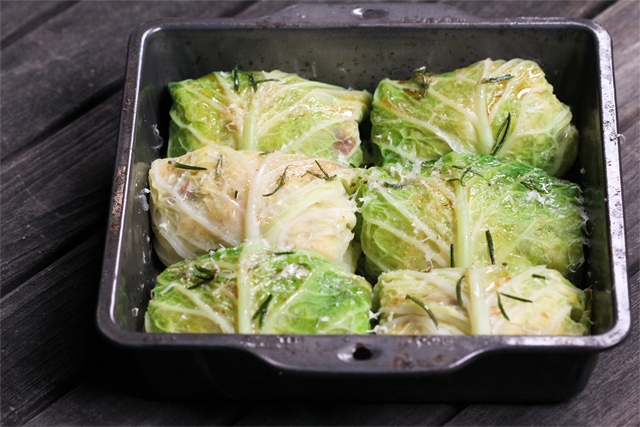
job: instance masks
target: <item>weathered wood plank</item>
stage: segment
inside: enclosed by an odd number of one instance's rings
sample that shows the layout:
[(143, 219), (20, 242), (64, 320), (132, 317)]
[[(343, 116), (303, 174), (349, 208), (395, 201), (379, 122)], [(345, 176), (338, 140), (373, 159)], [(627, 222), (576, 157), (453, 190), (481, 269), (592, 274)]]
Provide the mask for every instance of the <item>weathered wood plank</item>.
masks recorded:
[[(128, 38), (133, 30), (142, 22), (155, 19), (177, 17), (205, 18), (235, 14), (253, 2), (159, 2), (136, 1), (115, 3), (98, 1), (79, 3), (69, 10), (48, 21), (3, 51), (1, 76), (2, 103), (0, 107), (2, 126), (1, 146), (3, 159), (55, 132), (83, 113), (87, 102), (96, 97), (104, 97), (104, 89), (112, 87), (123, 80)], [(114, 88), (107, 96), (118, 89)]]
[(3, 280), (1, 291), (3, 296), (54, 260), (58, 252), (86, 237), (86, 232), (95, 226), (97, 220), (106, 225), (115, 157), (121, 100), (121, 94), (117, 94), (62, 131), (38, 145), (5, 162), (0, 173), (2, 184), (0, 225), (3, 238), (1, 244), (3, 257), (0, 269)]
[(15, 425), (23, 423), (60, 396), (66, 391), (64, 385), (78, 375), (95, 355), (97, 340), (94, 317), (97, 297), (97, 284), (99, 280), (104, 237), (104, 229), (98, 231), (76, 248), (22, 285), (19, 289), (1, 299), (1, 335), (2, 347), (0, 351), (2, 358), (1, 425)]
[(500, 18), (519, 17), (523, 16), (530, 17), (560, 17), (591, 18), (615, 2), (611, 1), (544, 1), (531, 0), (527, 1), (443, 1), (446, 3), (479, 17), (490, 18)]
[(74, 5), (77, 1), (5, 1), (0, 2), (0, 36), (2, 49), (6, 48), (17, 40), (48, 20), (66, 10)]
[[(266, 426), (275, 425), (287, 426), (302, 425), (316, 425), (320, 426), (339, 425), (362, 426), (387, 425), (420, 426), (442, 425), (460, 410), (453, 405), (435, 404), (320, 404), (270, 404), (259, 406), (245, 417), (238, 421), (237, 425), (262, 425)], [(376, 389), (376, 393), (382, 391)]]
[[(117, 369), (127, 361), (115, 364), (110, 359), (106, 368), (92, 376), (52, 405), (24, 425), (33, 426), (127, 426), (150, 425), (175, 426), (199, 426), (232, 425), (247, 409), (247, 404), (219, 401), (201, 402), (180, 402), (162, 401), (155, 399), (137, 383), (139, 379), (136, 373), (125, 367)], [(114, 357), (123, 358), (115, 352), (107, 350)]]
[(486, 425), (640, 425), (640, 356), (637, 351), (640, 346), (640, 327), (637, 322), (640, 312), (639, 266), (637, 261), (640, 257), (638, 239), (640, 234), (638, 201), (640, 126), (640, 107), (638, 103), (640, 75), (637, 64), (640, 53), (640, 31), (637, 24), (640, 20), (640, 3), (627, 1), (618, 3), (594, 19), (609, 31), (613, 39), (617, 97), (619, 116), (619, 129), (626, 139), (621, 148), (627, 234), (628, 268), (631, 296), (633, 325), (631, 334), (622, 345), (602, 355), (587, 387), (580, 395), (565, 404), (550, 406), (527, 406), (471, 405), (454, 418), (446, 425), (474, 425), (479, 423)]

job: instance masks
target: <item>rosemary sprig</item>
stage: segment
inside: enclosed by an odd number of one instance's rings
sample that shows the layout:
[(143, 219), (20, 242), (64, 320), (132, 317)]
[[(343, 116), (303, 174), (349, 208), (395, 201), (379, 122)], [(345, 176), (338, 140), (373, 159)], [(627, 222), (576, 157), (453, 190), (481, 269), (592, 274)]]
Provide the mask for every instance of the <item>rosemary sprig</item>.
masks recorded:
[(471, 173), (476, 175), (482, 178), (484, 178), (482, 174), (481, 174), (477, 171), (471, 168), (473, 167), (470, 166), (466, 168), (465, 168), (462, 175), (461, 176), (460, 178), (462, 181), (467, 173)]
[(531, 183), (524, 181), (520, 181), (521, 186), (522, 185), (529, 190), (533, 191), (537, 191), (536, 187), (531, 184)]
[(507, 117), (500, 127), (496, 135), (496, 139), (493, 147), (489, 155), (495, 156), (502, 147), (506, 139), (510, 128), (511, 119), (511, 115), (512, 114), (508, 113)]
[(329, 176), (328, 174), (318, 161), (319, 160), (315, 160), (315, 164), (316, 163), (323, 174), (324, 175), (321, 175), (312, 171), (308, 170), (305, 172), (315, 177), (329, 181), (333, 180), (338, 176), (336, 175)]
[(222, 170), (223, 157), (221, 154), (216, 165), (216, 175), (217, 177), (221, 176)]
[(213, 282), (217, 279), (219, 272), (217, 269), (212, 270), (201, 266), (195, 266), (197, 271), (193, 273), (193, 276), (200, 280), (200, 281), (188, 287), (189, 290), (194, 289), (200, 287), (206, 283)]
[(546, 280), (547, 280), (547, 277), (542, 275), (534, 274), (532, 274), (532, 277), (535, 278)]
[(461, 276), (457, 282), (456, 287), (456, 294), (457, 302), (460, 308), (463, 308), (463, 304), (461, 292), (461, 288), (462, 282), (465, 277), (464, 275), (462, 276)]
[(328, 180), (330, 180), (336, 178), (337, 175), (335, 175), (329, 176), (318, 160), (315, 160), (315, 162), (326, 178)]
[(422, 81), (418, 83), (421, 89), (421, 95), (422, 99), (425, 99), (427, 95), (428, 88), (429, 86), (427, 78), (430, 74), (426, 73), (425, 74), (426, 69), (427, 68), (423, 66), (415, 70), (416, 75), (420, 77)]
[(455, 255), (454, 250), (454, 246), (453, 242), (450, 246), (450, 266), (451, 268), (455, 268)]
[(237, 61), (232, 72), (232, 76), (234, 91), (238, 93), (240, 85), (238, 64)]
[(530, 181), (519, 181), (519, 183), (529, 190), (534, 191), (536, 191), (540, 193), (546, 193), (547, 191), (543, 189), (537, 187), (534, 182)]
[(514, 76), (510, 74), (507, 74), (502, 76), (489, 78), (482, 79), (479, 83), (480, 84), (490, 83), (494, 83), (508, 80), (514, 77)]
[(286, 173), (289, 166), (286, 166), (283, 172), (275, 189), (271, 192), (262, 196), (266, 197), (270, 196), (274, 194), (280, 189), (284, 186), (286, 178)]
[(437, 329), (438, 325), (438, 322), (435, 316), (432, 311), (428, 308), (428, 306), (414, 296), (407, 294), (405, 298), (406, 299), (408, 299), (412, 301), (421, 307), (429, 316), (434, 323)]
[(383, 182), (383, 187), (388, 188), (397, 189), (401, 189), (406, 187), (410, 184), (408, 183), (395, 183)]
[(451, 167), (455, 169), (461, 170), (463, 171), (462, 175), (458, 178), (452, 178), (447, 180), (447, 182), (458, 181), (460, 181), (461, 185), (465, 187), (464, 177), (469, 173), (471, 173), (480, 177), (484, 178), (482, 174), (472, 168), (471, 166), (465, 167), (457, 165), (452, 165)]
[(486, 230), (485, 234), (487, 242), (490, 257), (492, 266), (496, 264), (495, 260), (494, 247), (493, 240), (491, 235), (490, 230)]
[(280, 81), (277, 79), (269, 79), (255, 80), (255, 79), (254, 75), (250, 73), (249, 76), (250, 85), (252, 86), (254, 92), (257, 91), (257, 85), (261, 83), (275, 81)]
[(189, 170), (194, 170), (198, 171), (203, 170), (207, 170), (207, 168), (197, 166), (189, 165), (173, 161), (171, 164), (175, 167), (177, 168)]
[(210, 276), (217, 274), (217, 269), (210, 269), (197, 265), (195, 267), (197, 271), (203, 274)]
[(259, 328), (261, 328), (263, 324), (264, 318), (266, 314), (267, 310), (269, 304), (272, 299), (273, 295), (269, 294), (267, 298), (263, 301), (252, 317), (251, 320), (253, 322), (257, 319), (259, 319), (258, 326), (259, 324)]
[(505, 311), (501, 301), (500, 294), (501, 293), (497, 293), (497, 296), (498, 306), (503, 316), (509, 321), (511, 320), (509, 318)]
[(519, 297), (504, 293), (500, 292), (499, 291), (499, 295), (516, 300), (521, 302), (532, 303), (534, 302), (531, 300)]

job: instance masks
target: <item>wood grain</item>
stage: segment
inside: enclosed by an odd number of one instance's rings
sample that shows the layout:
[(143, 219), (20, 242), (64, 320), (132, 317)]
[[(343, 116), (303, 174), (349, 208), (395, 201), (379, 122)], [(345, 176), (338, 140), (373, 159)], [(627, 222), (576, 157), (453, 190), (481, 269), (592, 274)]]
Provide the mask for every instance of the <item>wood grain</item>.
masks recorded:
[[(20, 153), (4, 163), (0, 176), (3, 188), (0, 207), (0, 222), (3, 238), (1, 243), (3, 258), (0, 268), (2, 275), (2, 295), (7, 294), (58, 257), (86, 237), (86, 233), (100, 223), (100, 227), (106, 224), (114, 166), (121, 100), (121, 94), (116, 94), (69, 126), (37, 145)], [(73, 149), (67, 149), (70, 141), (74, 142)]]
[(53, 17), (63, 12), (77, 3), (77, 1), (41, 1), (37, 2), (27, 1), (5, 1), (0, 2), (0, 34), (2, 49), (5, 49), (19, 39), (35, 29)]
[[(2, 123), (1, 154), (3, 160), (20, 150), (24, 150), (59, 130), (84, 113), (87, 104), (91, 105), (93, 99), (101, 100), (117, 91), (118, 83), (123, 81), (128, 38), (134, 29), (142, 22), (160, 18), (182, 17), (203, 18), (229, 15), (250, 6), (252, 2), (164, 2), (130, 1), (116, 3), (99, 1), (79, 3), (65, 13), (59, 14), (3, 51), (1, 78), (2, 103), (0, 109)], [(105, 94), (105, 88), (114, 88)]]
[(534, 0), (523, 1), (520, 0), (516, 1), (446, 1), (443, 2), (479, 17), (488, 18), (540, 17), (570, 17), (591, 18), (614, 3), (614, 1), (543, 1)]
[[(175, 402), (155, 400), (146, 392), (141, 390), (137, 383), (138, 377), (128, 369), (115, 370), (114, 366), (125, 366), (124, 363), (112, 364), (99, 371), (27, 423), (28, 426), (128, 426), (147, 425), (170, 426), (198, 426), (231, 425), (248, 410), (246, 404), (221, 401), (201, 402)], [(111, 351), (113, 357), (122, 357)], [(128, 387), (122, 386), (128, 383)]]
[(324, 404), (270, 404), (260, 406), (238, 421), (237, 425), (292, 426), (307, 425), (330, 426), (339, 425), (362, 426), (393, 425), (414, 426), (422, 426), (441, 425), (458, 412), (459, 408), (453, 405), (435, 404)]
[(100, 276), (104, 230), (98, 230), (79, 246), (26, 282), (17, 290), (1, 299), (1, 351), (2, 361), (0, 373), (2, 377), (1, 402), (2, 413), (0, 423), (4, 425), (17, 425), (27, 420), (68, 391), (65, 384), (77, 377), (95, 354), (97, 339), (94, 318), (97, 299), (97, 286)]

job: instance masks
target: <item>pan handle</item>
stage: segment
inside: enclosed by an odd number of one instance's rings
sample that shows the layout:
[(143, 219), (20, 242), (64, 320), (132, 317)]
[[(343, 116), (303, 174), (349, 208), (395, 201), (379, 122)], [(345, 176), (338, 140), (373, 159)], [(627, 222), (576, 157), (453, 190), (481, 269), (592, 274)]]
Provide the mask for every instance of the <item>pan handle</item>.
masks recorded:
[[(445, 4), (435, 3), (322, 3), (301, 2), (268, 15), (269, 22), (290, 26), (301, 25), (308, 26), (336, 26), (347, 25), (370, 26), (378, 24), (392, 25), (441, 24), (479, 21), (479, 18), (454, 7)], [(262, 21), (265, 17), (257, 19)]]

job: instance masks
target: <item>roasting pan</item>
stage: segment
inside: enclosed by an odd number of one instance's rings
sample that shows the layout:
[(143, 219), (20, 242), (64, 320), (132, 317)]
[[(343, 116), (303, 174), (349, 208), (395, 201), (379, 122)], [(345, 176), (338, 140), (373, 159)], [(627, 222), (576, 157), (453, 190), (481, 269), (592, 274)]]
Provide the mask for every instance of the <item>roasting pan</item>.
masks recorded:
[[(479, 19), (445, 5), (423, 3), (321, 4), (305, 3), (256, 19), (165, 20), (143, 24), (130, 36), (118, 148), (97, 313), (98, 328), (110, 342), (125, 348), (144, 376), (150, 392), (172, 399), (207, 399), (224, 396), (237, 399), (431, 402), (545, 402), (566, 400), (584, 388), (601, 352), (612, 348), (628, 335), (630, 324), (625, 239), (611, 41), (605, 29), (588, 20), (555, 18)], [(431, 72), (445, 72), (488, 57), (495, 59), (525, 58), (540, 63), (560, 100), (571, 106), (581, 137), (578, 159), (568, 178), (582, 185), (589, 219), (583, 286), (593, 290), (592, 336), (582, 337), (484, 336), (413, 336), (337, 335), (331, 336), (144, 333), (143, 318), (157, 274), (163, 268), (153, 253), (147, 195), (147, 173), (150, 163), (167, 151), (170, 100), (167, 83), (197, 77), (219, 70), (231, 70), (236, 63), (244, 70), (278, 69), (325, 82), (372, 92), (381, 78), (403, 79), (424, 64)]]

